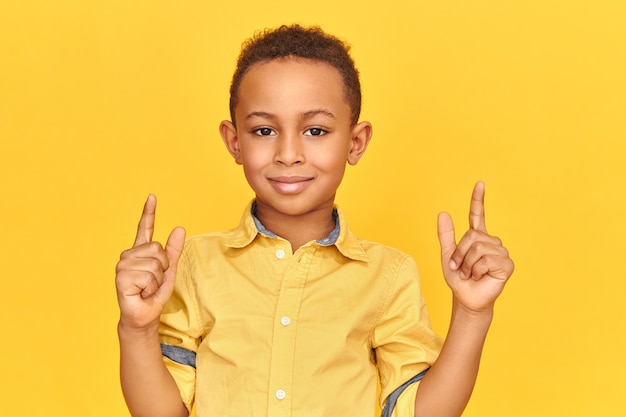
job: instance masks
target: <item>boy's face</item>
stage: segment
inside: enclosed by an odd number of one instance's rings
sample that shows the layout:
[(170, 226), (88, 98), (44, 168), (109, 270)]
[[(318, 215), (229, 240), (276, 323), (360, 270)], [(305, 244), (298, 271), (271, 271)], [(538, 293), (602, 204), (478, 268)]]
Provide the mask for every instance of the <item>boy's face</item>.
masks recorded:
[(247, 181), (255, 192), (259, 210), (273, 210), (282, 214), (296, 216), (322, 209), (332, 209), (335, 194), (344, 174), (346, 162), (356, 164), (366, 148), (371, 136), (371, 125), (366, 122), (351, 126), (351, 110), (344, 98), (342, 78), (336, 69), (325, 63), (306, 59), (284, 58), (256, 64), (250, 68), (240, 84), (238, 105), (235, 109), (236, 128), (231, 122), (223, 122), (219, 129), (227, 146), (237, 163), (242, 164)]

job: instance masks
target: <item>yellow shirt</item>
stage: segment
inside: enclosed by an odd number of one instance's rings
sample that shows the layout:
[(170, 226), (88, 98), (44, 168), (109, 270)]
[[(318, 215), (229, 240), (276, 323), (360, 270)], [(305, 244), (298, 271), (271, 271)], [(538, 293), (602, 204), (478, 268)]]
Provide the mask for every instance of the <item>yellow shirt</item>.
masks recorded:
[[(322, 240), (308, 243), (292, 254), (289, 242), (258, 228), (248, 206), (238, 227), (230, 231), (194, 236), (187, 241), (180, 261), (174, 294), (163, 312), (160, 331), (165, 363), (174, 377), (187, 408), (195, 404), (196, 417), (260, 416), (345, 417), (374, 417), (377, 409), (377, 385), (380, 377), (380, 407), (390, 393), (433, 363), (441, 347), (441, 339), (433, 332), (419, 286), (417, 268), (411, 257), (397, 250), (358, 238), (350, 232), (340, 211), (337, 215), (339, 233), (334, 244)], [(417, 384), (412, 384), (398, 399), (394, 415), (411, 415)]]

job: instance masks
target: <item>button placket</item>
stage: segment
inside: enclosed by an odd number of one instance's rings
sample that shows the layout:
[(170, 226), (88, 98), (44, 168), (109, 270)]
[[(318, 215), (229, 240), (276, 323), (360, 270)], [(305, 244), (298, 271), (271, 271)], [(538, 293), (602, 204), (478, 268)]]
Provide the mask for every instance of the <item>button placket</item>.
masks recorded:
[(276, 302), (276, 316), (275, 316), (270, 369), (270, 386), (273, 387), (269, 395), (274, 397), (268, 403), (268, 415), (278, 415), (291, 408), (293, 399), (291, 393), (293, 381), (294, 356), (297, 328), (296, 323), (305, 285), (307, 280), (309, 264), (305, 253), (292, 254), (287, 247), (281, 249), (274, 247), (274, 254), (277, 262), (283, 265), (281, 284)]

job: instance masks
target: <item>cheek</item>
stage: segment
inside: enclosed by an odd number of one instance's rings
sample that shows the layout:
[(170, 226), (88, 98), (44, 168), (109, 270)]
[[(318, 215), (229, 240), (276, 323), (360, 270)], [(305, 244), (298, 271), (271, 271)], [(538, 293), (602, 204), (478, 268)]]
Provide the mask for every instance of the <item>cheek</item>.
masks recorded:
[(257, 195), (263, 188), (263, 183), (258, 169), (249, 165), (244, 163), (243, 166), (244, 175), (249, 186)]
[(315, 157), (315, 164), (327, 172), (334, 172), (343, 175), (347, 161), (349, 149), (348, 148), (337, 144), (331, 144), (333, 145), (320, 150), (312, 155), (320, 155)]
[(255, 175), (258, 175), (260, 168), (261, 168), (259, 164), (258, 158), (252, 158), (250, 153), (245, 152), (241, 152), (240, 157), (240, 164), (242, 165), (245, 177), (249, 183), (253, 183)]
[(331, 158), (327, 158), (320, 160), (317, 165), (322, 171), (326, 173), (327, 177), (331, 182), (336, 183), (340, 183), (344, 175), (346, 167), (346, 162), (345, 158), (337, 157), (333, 157)]
[(257, 160), (243, 157), (242, 160), (242, 164), (245, 176), (250, 182), (254, 177), (259, 175), (261, 169), (261, 165), (259, 165)]
[(248, 171), (251, 173), (256, 170), (257, 171), (261, 169), (267, 162), (267, 160), (270, 156), (268, 155), (266, 150), (261, 147), (256, 147), (246, 146), (241, 149), (240, 155), (241, 163), (244, 167), (244, 171)]

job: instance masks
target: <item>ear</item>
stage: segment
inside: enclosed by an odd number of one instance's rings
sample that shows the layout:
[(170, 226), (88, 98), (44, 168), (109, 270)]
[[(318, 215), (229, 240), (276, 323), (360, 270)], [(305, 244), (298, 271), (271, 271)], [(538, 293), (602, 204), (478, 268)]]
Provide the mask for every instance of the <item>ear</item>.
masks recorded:
[(237, 133), (237, 129), (233, 123), (225, 120), (221, 122), (219, 128), (221, 136), (227, 149), (234, 159), (237, 164), (242, 164), (240, 148), (239, 147), (239, 141)]
[(371, 123), (364, 121), (356, 124), (352, 130), (352, 136), (351, 147), (350, 147), (347, 160), (350, 165), (356, 165), (366, 150), (372, 136), (372, 127)]

